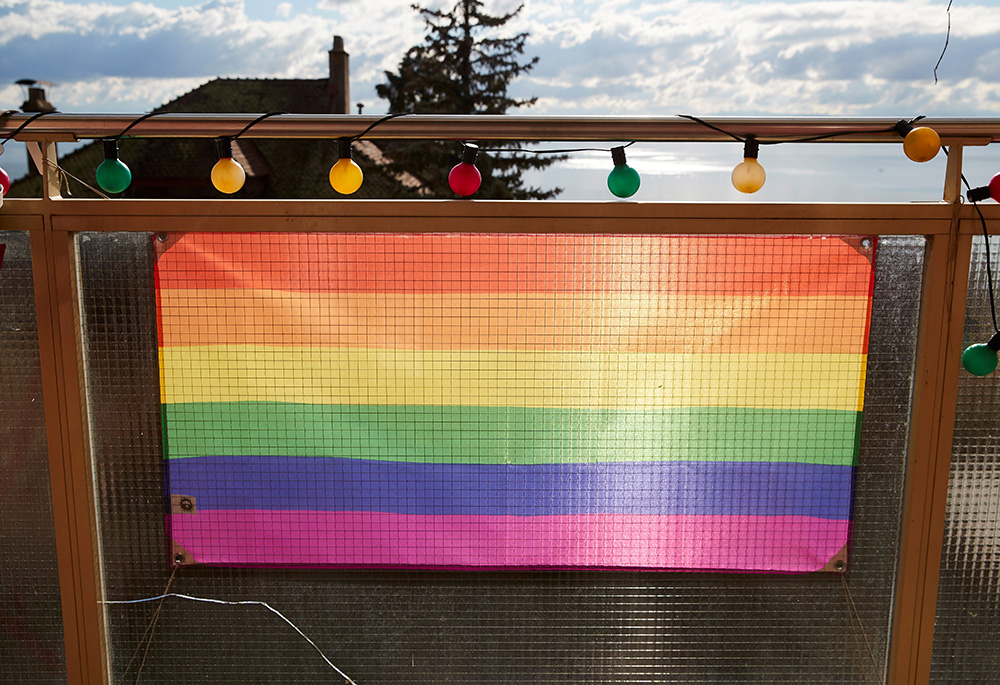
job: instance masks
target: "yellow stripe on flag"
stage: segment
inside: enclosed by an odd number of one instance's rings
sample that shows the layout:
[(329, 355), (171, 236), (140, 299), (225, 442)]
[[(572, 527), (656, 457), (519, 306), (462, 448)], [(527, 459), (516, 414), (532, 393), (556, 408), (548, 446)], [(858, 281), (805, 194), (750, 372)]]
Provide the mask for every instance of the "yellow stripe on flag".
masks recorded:
[(161, 349), (164, 403), (264, 401), (321, 404), (563, 407), (633, 409), (704, 406), (791, 409), (809, 408), (860, 411), (863, 394), (865, 354), (667, 354), (599, 352), (422, 351), (381, 349), (309, 348), (231, 345), (225, 346), (169, 347)]

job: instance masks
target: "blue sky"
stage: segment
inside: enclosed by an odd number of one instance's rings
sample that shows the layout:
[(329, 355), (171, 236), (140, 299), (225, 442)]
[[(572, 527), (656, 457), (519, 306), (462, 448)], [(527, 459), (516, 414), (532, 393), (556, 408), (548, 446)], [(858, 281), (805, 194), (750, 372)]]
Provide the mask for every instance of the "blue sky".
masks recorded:
[[(947, 0), (843, 0), (764, 2), (677, 0), (525, 0), (523, 12), (507, 28), (530, 33), (526, 54), (541, 57), (537, 68), (513, 86), (514, 95), (539, 97), (538, 105), (523, 113), (610, 115), (782, 115), (997, 117), (1000, 98), (1000, 3), (954, 1), (951, 43), (934, 83), (932, 71), (945, 41)], [(26, 77), (55, 82), (49, 98), (65, 112), (144, 112), (215, 77), (321, 78), (327, 74), (326, 54), (334, 34), (343, 36), (351, 57), (352, 101), (366, 103), (365, 114), (386, 110), (373, 90), (409, 47), (422, 39), (423, 25), (407, 0), (299, 0), (279, 2), (252, 0), (105, 0), (98, 2), (59, 0), (0, 0), (0, 106), (17, 109), (24, 95), (14, 81)], [(755, 200), (931, 200), (940, 197), (943, 160), (915, 166), (893, 146), (798, 145), (764, 149), (760, 160), (769, 171), (768, 183)], [(639, 144), (630, 149), (629, 162), (641, 172), (644, 184), (636, 200), (742, 200), (728, 185), (728, 174), (742, 151), (737, 145)], [(538, 185), (566, 187), (565, 199), (606, 199), (607, 154), (585, 154), (530, 180)], [(988, 149), (967, 152), (970, 180), (981, 185), (1000, 168), (1000, 158)], [(11, 146), (1, 162), (14, 176), (24, 172), (23, 149)], [(513, 0), (486, 0), (487, 10), (498, 13), (516, 8)]]

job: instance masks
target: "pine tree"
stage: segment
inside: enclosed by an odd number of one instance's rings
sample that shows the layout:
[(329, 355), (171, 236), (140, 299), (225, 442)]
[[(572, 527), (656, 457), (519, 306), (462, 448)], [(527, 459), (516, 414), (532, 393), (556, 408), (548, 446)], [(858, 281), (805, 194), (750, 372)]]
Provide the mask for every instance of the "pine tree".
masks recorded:
[[(424, 43), (411, 48), (401, 60), (397, 73), (385, 72), (387, 82), (377, 86), (377, 95), (388, 100), (390, 113), (411, 112), (422, 114), (505, 114), (509, 109), (532, 106), (538, 98), (520, 99), (510, 97), (506, 92), (511, 82), (534, 67), (539, 58), (521, 61), (528, 33), (521, 33), (511, 37), (495, 37), (496, 31), (521, 11), (523, 5), (509, 14), (494, 16), (484, 13), (481, 0), (460, 0), (449, 11), (430, 10), (417, 5), (412, 6), (424, 19), (427, 29)], [(562, 189), (545, 190), (524, 186), (521, 175), (525, 170), (546, 168), (558, 158), (512, 153), (491, 154), (482, 152), (476, 162), (484, 180), (475, 197), (497, 199), (550, 199)], [(414, 141), (397, 143), (388, 150), (394, 171), (408, 171), (422, 180), (433, 197), (455, 197), (447, 182), (448, 171), (460, 160), (461, 146), (456, 142)], [(516, 147), (510, 141), (476, 141), (482, 148)]]

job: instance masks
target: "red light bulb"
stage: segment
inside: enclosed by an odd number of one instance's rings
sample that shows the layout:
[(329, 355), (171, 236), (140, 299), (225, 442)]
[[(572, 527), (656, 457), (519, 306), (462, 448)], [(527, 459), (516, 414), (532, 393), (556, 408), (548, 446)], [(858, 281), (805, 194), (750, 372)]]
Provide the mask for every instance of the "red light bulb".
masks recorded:
[(991, 198), (996, 202), (1000, 202), (1000, 173), (997, 173), (990, 181), (987, 185), (975, 188), (970, 188), (967, 192), (967, 198), (973, 203), (982, 201)]
[(990, 181), (988, 185), (990, 196), (994, 201), (1000, 202), (1000, 173), (997, 173)]
[(479, 150), (478, 146), (474, 144), (464, 144), (463, 150), (462, 161), (451, 169), (448, 179), (450, 188), (457, 194), (464, 197), (474, 194), (481, 187), (481, 174), (474, 164)]

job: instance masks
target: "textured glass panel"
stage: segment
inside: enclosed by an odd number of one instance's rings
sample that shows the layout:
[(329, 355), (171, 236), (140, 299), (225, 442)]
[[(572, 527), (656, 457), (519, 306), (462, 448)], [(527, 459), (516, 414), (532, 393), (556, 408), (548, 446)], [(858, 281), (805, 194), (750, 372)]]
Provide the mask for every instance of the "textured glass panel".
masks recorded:
[[(978, 378), (962, 370), (960, 377), (937, 610), (932, 668), (932, 682), (995, 682), (1000, 671), (1000, 588), (1000, 467), (1000, 372)], [(963, 346), (989, 340), (993, 331), (986, 279), (985, 240), (978, 237), (973, 244)], [(994, 284), (998, 278), (997, 261), (1000, 251), (1000, 238), (992, 237), (990, 242)]]
[[(883, 677), (895, 566), (899, 508), (923, 250), (922, 239), (890, 238), (880, 243), (868, 364), (869, 377), (856, 488), (853, 544), (847, 576), (606, 572), (485, 572), (342, 571), (181, 568), (173, 575), (170, 591), (220, 599), (265, 601), (292, 620), (341, 669), (359, 683), (660, 682), (873, 682)], [(149, 235), (82, 235), (80, 245), (91, 398), (108, 598), (115, 601), (159, 595), (172, 579), (165, 553), (162, 462), (152, 243)], [(157, 614), (157, 603), (109, 606), (110, 640), (116, 679), (142, 669), (143, 682), (244, 682), (339, 681), (315, 650), (276, 616), (260, 606), (226, 606), (167, 599), (158, 615), (148, 650), (142, 636)]]
[(4, 494), (0, 499), (0, 609), (0, 682), (65, 683), (66, 677), (59, 583), (52, 513), (48, 463), (29, 238), (27, 233), (0, 232), (0, 244), (6, 245), (0, 270), (0, 481)]

